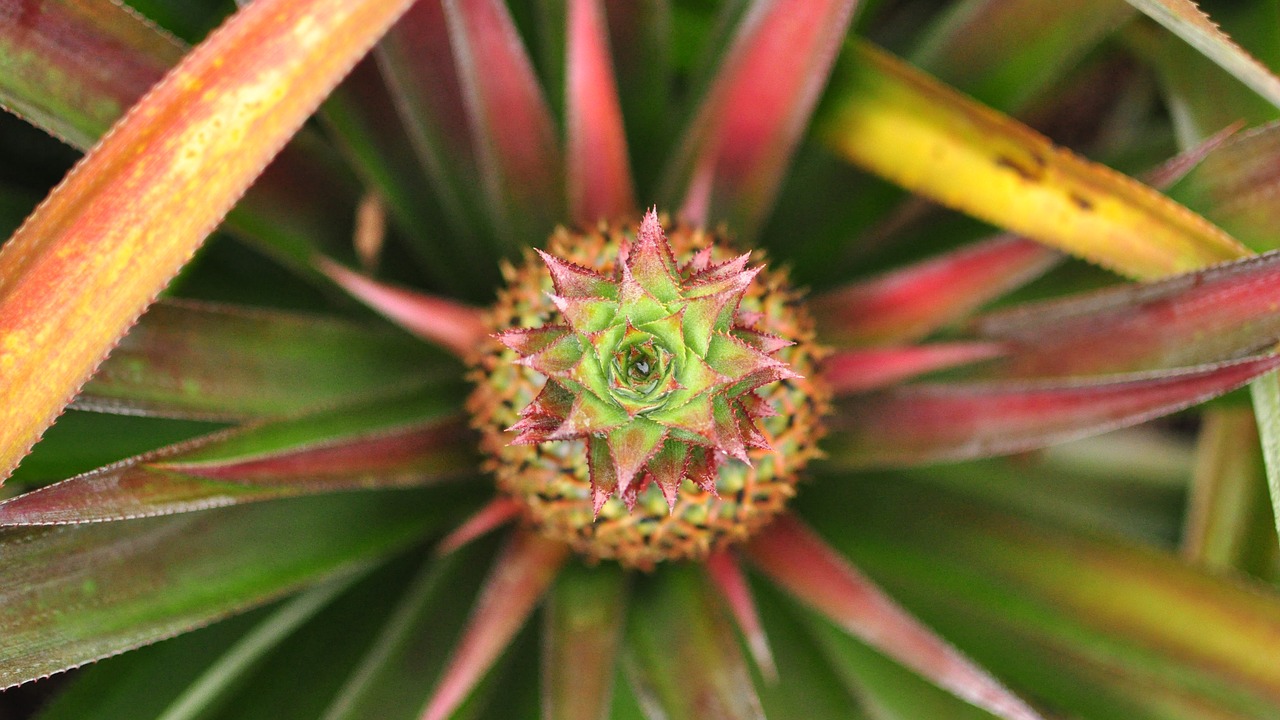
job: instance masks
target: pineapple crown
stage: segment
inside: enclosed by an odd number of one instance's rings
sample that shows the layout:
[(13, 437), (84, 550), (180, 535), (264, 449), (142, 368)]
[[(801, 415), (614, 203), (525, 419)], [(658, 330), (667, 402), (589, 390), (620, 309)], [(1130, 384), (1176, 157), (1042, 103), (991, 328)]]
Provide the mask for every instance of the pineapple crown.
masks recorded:
[(586, 441), (594, 513), (616, 492), (631, 509), (646, 483), (655, 481), (672, 509), (684, 478), (714, 494), (718, 463), (727, 456), (749, 464), (748, 448), (770, 449), (768, 441), (756, 426), (756, 420), (774, 413), (753, 391), (762, 385), (799, 376), (773, 354), (792, 342), (751, 328), (751, 315), (740, 311), (741, 299), (762, 267), (748, 267), (749, 253), (715, 265), (710, 247), (700, 250), (683, 266), (678, 265), (654, 209), (644, 215), (633, 244), (621, 247), (612, 277), (540, 251), (555, 288), (550, 297), (564, 323), (506, 331), (497, 338), (521, 357), (517, 362), (547, 376), (546, 385), (509, 430), (518, 433), (513, 445), (578, 439)]

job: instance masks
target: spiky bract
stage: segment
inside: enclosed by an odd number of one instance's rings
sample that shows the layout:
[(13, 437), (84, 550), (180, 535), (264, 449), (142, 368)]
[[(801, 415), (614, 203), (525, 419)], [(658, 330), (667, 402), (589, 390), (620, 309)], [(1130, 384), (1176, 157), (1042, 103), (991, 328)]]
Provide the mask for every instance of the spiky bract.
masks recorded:
[(542, 530), (594, 558), (616, 558), (629, 566), (649, 567), (659, 560), (697, 557), (747, 536), (779, 511), (794, 492), (796, 473), (814, 457), (829, 393), (813, 382), (819, 357), (809, 322), (783, 272), (750, 265), (750, 254), (735, 254), (704, 232), (678, 227), (666, 238), (655, 213), (649, 213), (639, 227), (603, 226), (587, 233), (556, 232), (546, 253), (528, 253), (521, 265), (504, 269), (508, 283), (489, 317), (496, 337), (479, 359), (471, 410), (500, 486), (523, 502), (530, 519)]

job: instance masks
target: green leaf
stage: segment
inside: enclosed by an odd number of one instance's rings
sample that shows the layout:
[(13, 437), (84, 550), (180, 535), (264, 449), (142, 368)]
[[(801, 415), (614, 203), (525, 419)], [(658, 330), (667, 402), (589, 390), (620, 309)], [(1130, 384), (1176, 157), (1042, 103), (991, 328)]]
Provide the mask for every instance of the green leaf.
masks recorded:
[(418, 492), (376, 492), (300, 499), (151, 519), (69, 526), (0, 530), (0, 545), (5, 558), (0, 578), (0, 686), (10, 686), (143, 645), (197, 627), (323, 579), (348, 572), (403, 545), (443, 522), (457, 496)]
[(869, 476), (819, 484), (797, 500), (799, 510), (834, 544), (914, 612), (1015, 688), (1033, 688), (1036, 696), (1061, 714), (1109, 720), (1267, 718), (1280, 713), (1280, 667), (1274, 663), (1272, 649), (1280, 640), (1280, 595), (1262, 586), (1238, 584), (1194, 569), (1161, 552), (1098, 535), (1028, 522), (973, 501), (896, 476)]
[(1181, 546), (1182, 556), (1209, 569), (1223, 572), (1242, 571), (1260, 577), (1270, 577), (1277, 547), (1255, 417), (1250, 408), (1210, 408), (1204, 412), (1197, 450), (1196, 468), (1189, 495), (1186, 523)]
[(668, 567), (638, 583), (628, 623), (625, 666), (643, 706), (662, 707), (662, 716), (674, 720), (745, 720), (764, 717), (748, 668), (729, 623), (707, 583), (693, 566)]
[(618, 665), (617, 658), (627, 604), (627, 578), (617, 567), (601, 566), (588, 568), (571, 562), (561, 573), (549, 595), (547, 608), (544, 614), (542, 667), (543, 719), (548, 720), (600, 720), (609, 706)]
[(1046, 4), (1040, 0), (967, 0), (955, 3), (936, 19), (910, 57), (912, 63), (944, 82), (1002, 111), (1013, 112), (1026, 106), (1070, 70), (1091, 50), (1135, 13), (1132, 8), (1120, 0), (1068, 0)]
[(297, 414), (381, 396), (457, 376), (455, 364), (401, 333), (387, 329), (373, 329), (339, 319), (241, 307), (166, 300), (154, 305), (113, 351), (75, 401), (78, 408), (206, 419), (233, 420)]
[(126, 460), (25, 494), (0, 504), (0, 526), (62, 524), (150, 517), (272, 499), (337, 491), (422, 485), (475, 472), (476, 460), (465, 439), (470, 438), (463, 421), (442, 411), (441, 399), (417, 395), (397, 401), (341, 410), (219, 433)]
[(486, 558), (492, 556), (494, 542), (483, 540), (444, 557), (426, 560), (391, 612), (387, 613), (367, 652), (334, 696), (322, 716), (324, 720), (356, 720), (366, 718), (385, 720), (413, 720), (418, 718), (429, 696), (430, 684), (425, 680), (440, 674), (471, 609), (487, 568)]
[(1128, 0), (1132, 5), (1180, 37), (1233, 76), (1278, 107), (1280, 107), (1280, 79), (1256, 59), (1241, 48), (1229, 37), (1191, 0)]

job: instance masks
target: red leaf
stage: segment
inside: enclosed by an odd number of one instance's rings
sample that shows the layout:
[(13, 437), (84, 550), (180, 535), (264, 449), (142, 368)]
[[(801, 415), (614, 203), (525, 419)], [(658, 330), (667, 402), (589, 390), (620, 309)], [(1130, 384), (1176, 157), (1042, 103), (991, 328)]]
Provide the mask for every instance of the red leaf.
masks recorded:
[(963, 459), (1025, 451), (1134, 424), (1176, 411), (1238, 387), (1260, 374), (1280, 365), (1280, 356), (1263, 356), (1227, 363), (1136, 375), (1125, 375), (1074, 382), (1016, 382), (922, 385), (842, 401), (836, 420), (837, 429), (827, 446), (834, 463), (844, 466), (899, 465)]
[(1094, 374), (1186, 366), (1234, 358), (1280, 340), (1280, 315), (1275, 312), (1280, 303), (1280, 254), (1275, 252), (1148, 284), (1124, 286), (991, 314), (975, 321), (980, 335), (1006, 343), (1010, 356), (998, 366), (998, 374), (1025, 377)]
[(997, 357), (1004, 353), (1003, 346), (992, 343), (947, 343), (941, 344), (901, 347), (861, 349), (838, 352), (823, 360), (821, 375), (836, 395), (856, 393), (892, 385), (922, 374)]

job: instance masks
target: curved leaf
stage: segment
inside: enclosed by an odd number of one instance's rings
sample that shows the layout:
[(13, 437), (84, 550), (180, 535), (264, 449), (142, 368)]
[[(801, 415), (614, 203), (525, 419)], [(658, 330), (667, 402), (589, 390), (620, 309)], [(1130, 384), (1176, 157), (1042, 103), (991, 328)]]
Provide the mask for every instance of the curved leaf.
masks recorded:
[(1179, 370), (1077, 381), (964, 383), (908, 386), (899, 390), (853, 397), (841, 402), (836, 413), (835, 430), (827, 445), (832, 462), (847, 467), (913, 464), (974, 458), (1029, 450), (1134, 424), (1178, 410), (1235, 388), (1280, 365), (1280, 354)]
[(879, 50), (864, 44), (853, 46), (845, 72), (839, 74), (837, 97), (820, 130), (834, 150), (853, 162), (928, 198), (1139, 279), (1157, 277), (1240, 257), (1245, 249), (1229, 236), (1199, 216), (1140, 183), (1055, 146), (1034, 131), (964, 97)]
[(917, 340), (1035, 278), (1060, 261), (1060, 253), (1028, 240), (1011, 236), (998, 236), (888, 273), (814, 296), (810, 304), (822, 340), (846, 345), (883, 345)]
[(414, 486), (474, 472), (476, 465), (464, 420), (443, 414), (439, 399), (414, 396), (394, 402), (385, 402), (219, 433), (126, 460), (13, 498), (0, 504), (0, 526), (82, 523), (167, 515), (278, 498), (346, 490)]
[(6, 561), (0, 566), (0, 687), (11, 686), (174, 635), (279, 596), (304, 585), (358, 568), (373, 558), (399, 547), (440, 523), (450, 503), (437, 493), (387, 492), (301, 499), (142, 520), (72, 526), (0, 529), (0, 549)]
[(108, 137), (89, 154), (0, 250), (0, 405), (6, 409), (0, 428), (0, 473), (7, 475), (108, 352), (328, 92), (407, 4), (405, 0), (306, 0), (260, 0), (238, 13), (149, 93)]
[(455, 365), (400, 333), (369, 328), (335, 318), (165, 299), (153, 306), (115, 348), (75, 400), (75, 408), (189, 418), (232, 420), (297, 414), (350, 403), (456, 377)]

